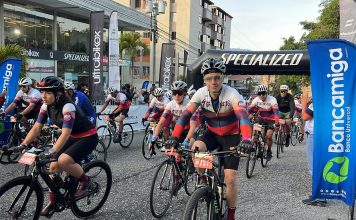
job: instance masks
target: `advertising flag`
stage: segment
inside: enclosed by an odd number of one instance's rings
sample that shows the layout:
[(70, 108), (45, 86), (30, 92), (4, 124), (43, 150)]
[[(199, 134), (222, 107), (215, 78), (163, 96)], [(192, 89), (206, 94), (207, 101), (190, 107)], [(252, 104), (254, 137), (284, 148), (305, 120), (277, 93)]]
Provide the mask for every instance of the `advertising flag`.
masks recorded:
[(161, 59), (160, 68), (160, 76), (159, 81), (160, 87), (164, 89), (165, 90), (170, 90), (170, 86), (173, 82), (174, 78), (174, 64), (173, 66), (175, 55), (175, 44), (169, 43), (162, 43)]
[(312, 186), (312, 197), (324, 199), (338, 199), (343, 201), (348, 205), (353, 205), (355, 200), (356, 166), (356, 138), (351, 135), (355, 135), (356, 123), (356, 96), (354, 95), (356, 90), (356, 49), (355, 45), (347, 41), (338, 39), (332, 39), (328, 40), (308, 41), (308, 49), (310, 57), (311, 75), (311, 81), (313, 97), (314, 135), (314, 148), (313, 163)]
[(118, 24), (118, 15), (117, 11), (113, 11), (111, 14), (110, 18), (109, 29), (109, 87), (113, 87), (119, 90), (120, 92), (120, 84), (121, 86), (120, 78), (119, 49), (119, 45)]
[(89, 60), (90, 70), (89, 77), (90, 93), (91, 101), (99, 101), (103, 100), (104, 96), (103, 89), (103, 36), (104, 14), (102, 10), (97, 12), (91, 12), (90, 17), (90, 49)]

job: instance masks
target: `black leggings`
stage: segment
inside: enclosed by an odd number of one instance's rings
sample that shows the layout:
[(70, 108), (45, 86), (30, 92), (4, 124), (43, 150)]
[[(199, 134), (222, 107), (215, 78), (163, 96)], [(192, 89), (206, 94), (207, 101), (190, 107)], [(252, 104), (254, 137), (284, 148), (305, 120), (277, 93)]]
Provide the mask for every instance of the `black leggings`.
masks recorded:
[(95, 134), (90, 136), (81, 138), (71, 138), (71, 136), (68, 140), (60, 150), (57, 155), (59, 156), (60, 154), (64, 153), (72, 157), (75, 162), (78, 163), (95, 149), (98, 143), (98, 136), (99, 135)]

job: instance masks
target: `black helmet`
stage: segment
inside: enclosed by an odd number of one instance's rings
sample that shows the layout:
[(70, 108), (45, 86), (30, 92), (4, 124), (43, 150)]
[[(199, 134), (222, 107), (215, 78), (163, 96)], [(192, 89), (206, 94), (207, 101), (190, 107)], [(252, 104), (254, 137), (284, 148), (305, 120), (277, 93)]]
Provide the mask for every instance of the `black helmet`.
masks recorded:
[(39, 89), (41, 91), (50, 91), (55, 93), (58, 92), (63, 92), (64, 90), (64, 84), (62, 79), (58, 77), (54, 76), (47, 76), (49, 77), (45, 77), (39, 84), (38, 82), (37, 89)]

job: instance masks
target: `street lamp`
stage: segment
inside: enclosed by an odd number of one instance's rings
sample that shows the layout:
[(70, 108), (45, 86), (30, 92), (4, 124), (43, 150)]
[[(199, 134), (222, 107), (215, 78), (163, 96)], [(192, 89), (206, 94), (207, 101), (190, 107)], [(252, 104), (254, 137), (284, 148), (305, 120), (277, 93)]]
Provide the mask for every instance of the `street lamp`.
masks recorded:
[(155, 77), (156, 69), (155, 71), (156, 57), (156, 50), (157, 36), (158, 38), (157, 31), (157, 15), (166, 13), (165, 12), (166, 4), (166, 2), (162, 0), (147, 0), (145, 12), (151, 15), (151, 43), (150, 48), (151, 46), (150, 53), (150, 70), (152, 77), (153, 82), (151, 83), (155, 83)]

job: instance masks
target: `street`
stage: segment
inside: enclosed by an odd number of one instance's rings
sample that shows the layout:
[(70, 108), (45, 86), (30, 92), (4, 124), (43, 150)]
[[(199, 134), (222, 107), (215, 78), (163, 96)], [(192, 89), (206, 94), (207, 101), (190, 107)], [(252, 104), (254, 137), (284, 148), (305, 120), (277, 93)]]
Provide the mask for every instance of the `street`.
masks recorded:
[[(303, 205), (302, 200), (310, 194), (311, 184), (305, 152), (304, 142), (300, 145), (287, 147), (279, 160), (275, 155), (275, 145), (273, 149), (274, 156), (266, 168), (262, 168), (259, 160), (256, 164), (254, 175), (251, 179), (247, 179), (245, 173), (245, 158), (241, 159), (238, 180), (239, 192), (236, 219), (332, 219), (347, 219), (348, 215), (348, 207), (341, 202), (337, 201), (328, 201), (327, 207), (318, 207)], [(149, 161), (145, 160), (141, 153), (141, 143), (143, 136), (141, 131), (135, 134), (133, 144), (127, 149), (123, 149), (117, 144), (111, 145), (108, 154), (108, 162), (111, 168), (113, 175), (113, 183), (111, 192), (107, 201), (103, 208), (95, 215), (90, 219), (154, 219), (150, 213), (149, 204), (149, 193), (152, 179), (157, 166), (164, 160), (164, 156), (160, 155)], [(188, 197), (183, 190), (180, 190), (177, 198), (173, 198), (172, 207), (168, 210), (167, 215), (162, 219), (181, 219), (184, 211), (185, 205), (188, 201)], [(22, 170), (18, 165), (1, 165), (0, 180), (1, 185), (7, 181), (21, 174)], [(52, 219), (76, 219), (69, 209), (63, 212), (54, 214)]]

